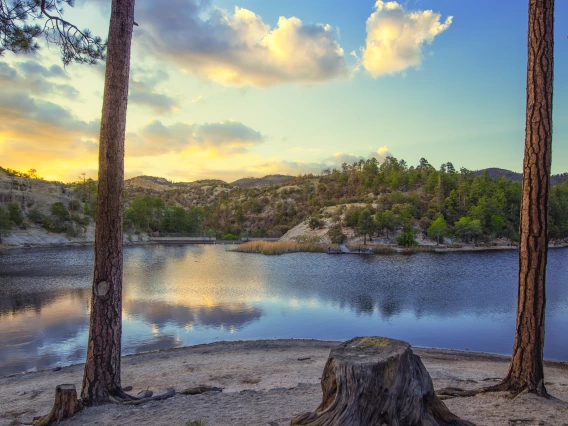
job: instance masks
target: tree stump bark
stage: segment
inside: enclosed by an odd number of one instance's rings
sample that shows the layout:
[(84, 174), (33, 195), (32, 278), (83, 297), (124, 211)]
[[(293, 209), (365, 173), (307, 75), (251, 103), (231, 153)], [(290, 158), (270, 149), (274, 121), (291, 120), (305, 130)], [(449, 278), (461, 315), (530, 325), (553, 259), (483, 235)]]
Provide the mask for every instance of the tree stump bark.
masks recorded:
[(419, 356), (413, 354), (409, 344), (405, 342), (381, 337), (358, 337), (341, 344), (332, 350), (325, 366), (321, 381), (323, 399), (316, 411), (302, 414), (292, 420), (291, 425), (330, 426), (423, 426), (474, 426), (470, 422), (462, 420), (450, 412), (443, 402), (436, 396), (431, 379)]
[(59, 422), (72, 416), (82, 409), (82, 404), (77, 398), (76, 386), (72, 384), (63, 384), (56, 387), (55, 400), (52, 410), (49, 414), (34, 419), (33, 426), (45, 426), (59, 423)]

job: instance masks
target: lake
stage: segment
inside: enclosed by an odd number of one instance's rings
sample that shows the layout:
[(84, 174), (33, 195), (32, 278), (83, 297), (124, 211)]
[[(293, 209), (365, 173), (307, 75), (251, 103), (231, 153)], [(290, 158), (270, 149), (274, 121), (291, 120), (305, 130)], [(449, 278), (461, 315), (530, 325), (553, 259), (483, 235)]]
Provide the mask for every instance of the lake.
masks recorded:
[[(490, 252), (369, 256), (296, 253), (279, 256), (266, 256), (232, 252), (233, 246), (141, 246), (125, 248), (123, 303), (123, 354), (226, 340), (305, 338), (344, 340), (360, 335), (380, 335), (408, 341), (411, 345), (510, 354), (514, 339), (517, 286), (518, 252), (513, 250)], [(84, 362), (88, 334), (93, 256), (93, 247), (11, 251), (0, 256), (0, 375)], [(546, 358), (568, 361), (568, 340), (565, 335), (568, 324), (568, 248), (550, 250), (547, 277)]]

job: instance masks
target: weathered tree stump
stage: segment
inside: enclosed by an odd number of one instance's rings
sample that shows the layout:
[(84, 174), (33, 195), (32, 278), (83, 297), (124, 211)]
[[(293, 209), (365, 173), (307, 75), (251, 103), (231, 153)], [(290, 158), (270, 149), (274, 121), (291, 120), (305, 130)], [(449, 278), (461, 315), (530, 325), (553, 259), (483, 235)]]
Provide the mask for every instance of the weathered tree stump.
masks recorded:
[(72, 416), (82, 409), (81, 401), (78, 400), (75, 385), (71, 384), (64, 384), (56, 386), (55, 399), (54, 405), (51, 412), (48, 414), (34, 419), (33, 426), (45, 426), (59, 423), (59, 422)]
[(341, 344), (332, 350), (325, 366), (321, 381), (323, 399), (316, 411), (302, 414), (292, 420), (291, 425), (330, 426), (422, 426), (474, 426), (470, 422), (462, 420), (450, 412), (443, 402), (436, 396), (431, 379), (419, 356), (413, 354), (409, 344), (405, 342), (381, 337), (358, 337)]

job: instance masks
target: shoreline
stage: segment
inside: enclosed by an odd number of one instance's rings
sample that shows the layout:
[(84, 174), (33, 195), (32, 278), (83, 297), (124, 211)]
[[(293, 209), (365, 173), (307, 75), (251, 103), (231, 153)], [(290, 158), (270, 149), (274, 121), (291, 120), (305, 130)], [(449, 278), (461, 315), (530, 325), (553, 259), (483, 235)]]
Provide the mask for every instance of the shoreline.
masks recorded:
[[(393, 245), (388, 247), (397, 253), (382, 253), (379, 251), (374, 253), (375, 256), (397, 254), (432, 253), (473, 252), (508, 250), (518, 250), (518, 246), (501, 245), (489, 246), (473, 246), (453, 247), (447, 247), (431, 245), (420, 245), (408, 248)], [(0, 243), (0, 254), (18, 250), (35, 250), (48, 249), (93, 247), (95, 243), (91, 241), (81, 242), (70, 242), (58, 243), (34, 244), (33, 243), (13, 244)], [(149, 241), (124, 242), (123, 247), (164, 245), (202, 245), (200, 244), (186, 244), (182, 243), (170, 244), (165, 244), (149, 240)], [(568, 248), (568, 242), (561, 245), (549, 244), (549, 249), (555, 249)], [(220, 242), (216, 244), (211, 245), (239, 245), (232, 242)], [(378, 245), (366, 245), (360, 244), (367, 249), (371, 247), (375, 247)], [(309, 251), (299, 251), (307, 253)], [(252, 253), (256, 255), (261, 253)], [(355, 252), (353, 254), (360, 254)], [(324, 245), (330, 245), (322, 243)]]
[[(132, 395), (149, 387), (156, 395), (172, 387), (178, 391), (195, 386), (218, 386), (224, 391), (191, 396), (178, 394), (162, 402), (154, 401), (135, 407), (110, 404), (86, 409), (65, 423), (69, 425), (114, 424), (150, 425), (161, 424), (183, 425), (188, 421), (204, 419), (207, 425), (246, 425), (289, 424), (291, 418), (302, 412), (314, 410), (321, 401), (321, 375), (330, 350), (340, 342), (334, 341), (291, 339), (279, 339), (211, 343), (124, 356), (122, 360), (122, 386), (133, 386)], [(523, 419), (522, 425), (563, 425), (568, 423), (568, 404), (552, 400), (545, 400), (530, 394), (522, 394), (512, 400), (507, 393), (490, 393), (468, 398), (455, 398), (444, 401), (453, 413), (478, 425), (503, 425), (514, 419)], [(83, 363), (57, 369), (45, 370), (0, 377), (0, 426), (21, 424), (31, 421), (33, 417), (47, 413), (52, 408), (55, 385), (73, 382), (79, 391), (83, 372)], [(469, 389), (496, 384), (506, 373), (510, 357), (485, 353), (414, 347), (414, 351), (422, 360), (432, 378), (435, 389), (449, 386)], [(568, 401), (568, 362), (545, 361), (546, 386), (550, 393), (561, 400)]]
[[(227, 341), (226, 340), (192, 345), (175, 347), (122, 355), (121, 358), (123, 361), (133, 357), (152, 356), (152, 355), (190, 351), (188, 350), (199, 352), (202, 350), (206, 353), (228, 350), (232, 346), (260, 345), (266, 348), (277, 347), (281, 345), (294, 344), (301, 346), (305, 344), (322, 345), (326, 346), (340, 344), (342, 340), (328, 340), (296, 338), (281, 338), (277, 339), (259, 339)], [(511, 356), (492, 352), (474, 351), (446, 348), (440, 348), (420, 346), (412, 346), (413, 351), (417, 353), (421, 352), (426, 353), (438, 353), (475, 360), (510, 361)], [(0, 380), (32, 374), (56, 371), (62, 369), (80, 366), (84, 366), (84, 363), (75, 363), (73, 364), (51, 367), (35, 370), (18, 372), (5, 375), (0, 375)], [(544, 358), (544, 364), (549, 367), (555, 367), (568, 369), (568, 361)]]
[[(59, 243), (33, 244), (31, 243), (17, 244), (13, 244), (7, 245), (4, 243), (0, 244), (0, 255), (3, 251), (8, 252), (15, 250), (27, 250), (34, 251), (32, 250), (67, 248), (75, 248), (94, 247), (94, 242), (89, 241), (87, 242), (77, 242), (69, 241), (71, 242)], [(123, 247), (135, 246), (156, 245), (157, 243), (150, 241), (139, 241), (135, 242), (127, 242), (123, 243)]]

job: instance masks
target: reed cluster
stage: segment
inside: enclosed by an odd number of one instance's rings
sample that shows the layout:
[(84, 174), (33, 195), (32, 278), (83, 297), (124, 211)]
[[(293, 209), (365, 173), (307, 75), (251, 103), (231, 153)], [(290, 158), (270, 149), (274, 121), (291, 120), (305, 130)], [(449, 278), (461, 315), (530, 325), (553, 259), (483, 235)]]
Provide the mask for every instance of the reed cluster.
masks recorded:
[(377, 254), (396, 254), (397, 252), (396, 248), (395, 248), (391, 246), (382, 245), (378, 245), (374, 247), (374, 253)]
[(238, 246), (235, 251), (249, 253), (258, 253), (266, 255), (277, 255), (296, 252), (307, 252), (322, 253), (326, 252), (326, 245), (319, 243), (310, 243), (290, 241), (249, 241)]

